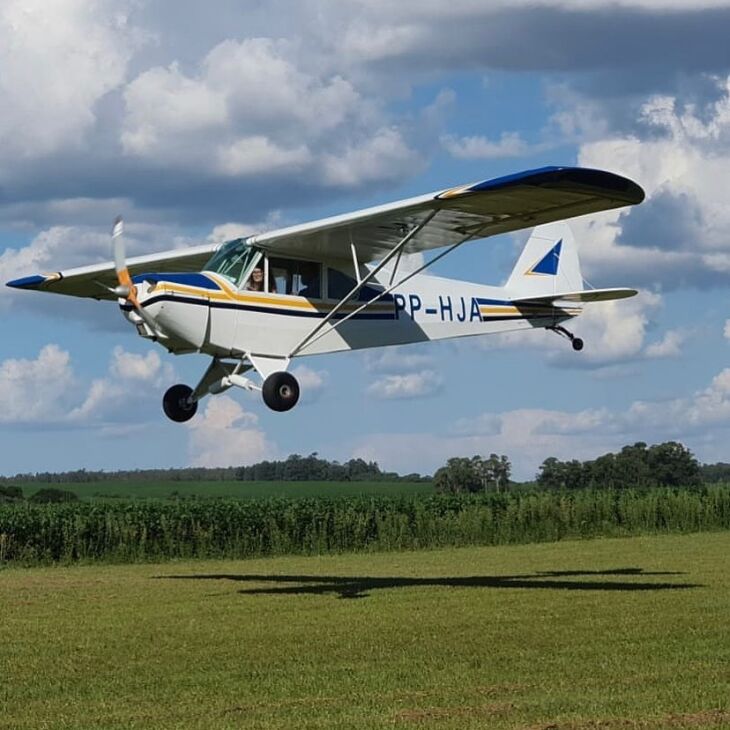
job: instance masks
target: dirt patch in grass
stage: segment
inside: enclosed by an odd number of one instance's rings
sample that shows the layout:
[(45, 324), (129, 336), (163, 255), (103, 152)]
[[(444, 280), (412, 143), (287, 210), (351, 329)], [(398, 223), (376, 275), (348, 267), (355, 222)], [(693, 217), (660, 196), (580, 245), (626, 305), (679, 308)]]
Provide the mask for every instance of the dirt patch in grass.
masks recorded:
[(714, 709), (690, 713), (669, 714), (659, 718), (634, 719), (624, 718), (619, 718), (543, 724), (536, 726), (532, 726), (525, 730), (657, 730), (667, 728), (711, 728), (723, 726), (730, 724), (730, 710)]
[(489, 705), (475, 706), (436, 707), (401, 710), (393, 716), (393, 723), (411, 723), (430, 722), (436, 720), (447, 720), (455, 718), (480, 717), (490, 717), (507, 714), (516, 708), (512, 703), (498, 703)]

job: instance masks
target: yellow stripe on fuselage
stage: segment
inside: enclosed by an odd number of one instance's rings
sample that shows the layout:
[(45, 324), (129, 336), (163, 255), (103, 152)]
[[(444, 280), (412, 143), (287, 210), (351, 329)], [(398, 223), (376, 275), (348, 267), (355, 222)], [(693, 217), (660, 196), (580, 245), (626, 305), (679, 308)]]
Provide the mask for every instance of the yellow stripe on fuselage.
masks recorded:
[(574, 308), (569, 309), (559, 308), (529, 307), (518, 307), (510, 305), (504, 305), (502, 306), (481, 306), (479, 309), (481, 315), (487, 317), (501, 315), (509, 315), (517, 317), (538, 316), (550, 317), (556, 314), (565, 314), (573, 316), (580, 314), (582, 310)]
[[(250, 292), (242, 293), (230, 287), (228, 283), (208, 275), (210, 279), (221, 287), (222, 292), (204, 288), (163, 281), (155, 288), (155, 292), (191, 295), (214, 301), (232, 302), (280, 308), (284, 312), (292, 309), (303, 310), (325, 314), (331, 310), (334, 305), (321, 304), (316, 305), (306, 298), (295, 295), (285, 295), (261, 292)], [(367, 310), (381, 312), (388, 312), (393, 310), (393, 302), (381, 302), (368, 305)], [(340, 311), (348, 313), (362, 306), (364, 302), (347, 303)]]

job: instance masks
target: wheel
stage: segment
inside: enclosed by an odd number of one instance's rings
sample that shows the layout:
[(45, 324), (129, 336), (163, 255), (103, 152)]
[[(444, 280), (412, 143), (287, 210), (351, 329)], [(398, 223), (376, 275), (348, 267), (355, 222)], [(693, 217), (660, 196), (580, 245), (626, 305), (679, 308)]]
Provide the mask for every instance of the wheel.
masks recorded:
[(169, 388), (163, 396), (163, 409), (167, 417), (176, 422), (185, 422), (191, 419), (197, 411), (198, 405), (197, 401), (191, 402), (188, 400), (194, 391), (188, 386), (183, 384), (178, 384)]
[(294, 407), (298, 401), (300, 392), (299, 385), (295, 377), (289, 373), (281, 371), (273, 373), (264, 380), (262, 391), (263, 400), (268, 407), (275, 411), (282, 412), (287, 411)]
[(572, 346), (575, 351), (580, 351), (584, 348), (584, 343), (582, 339), (577, 337), (572, 340)]

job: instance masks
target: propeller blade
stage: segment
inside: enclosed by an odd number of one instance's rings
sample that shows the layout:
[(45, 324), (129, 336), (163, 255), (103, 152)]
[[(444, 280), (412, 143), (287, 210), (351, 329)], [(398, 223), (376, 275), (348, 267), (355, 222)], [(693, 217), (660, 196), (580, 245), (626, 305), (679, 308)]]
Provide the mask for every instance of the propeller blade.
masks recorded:
[(115, 268), (119, 285), (112, 291), (117, 295), (131, 304), (136, 312), (154, 334), (162, 335), (161, 329), (155, 320), (141, 305), (137, 296), (137, 290), (133, 282), (127, 266), (123, 237), (123, 218), (119, 215), (115, 220), (112, 232), (112, 245)]
[(138, 311), (142, 309), (137, 298), (137, 293), (136, 288), (133, 283), (126, 264), (126, 259), (123, 238), (123, 219), (119, 215), (115, 220), (112, 232), (112, 245), (115, 267), (119, 286), (116, 292), (123, 298), (130, 302)]

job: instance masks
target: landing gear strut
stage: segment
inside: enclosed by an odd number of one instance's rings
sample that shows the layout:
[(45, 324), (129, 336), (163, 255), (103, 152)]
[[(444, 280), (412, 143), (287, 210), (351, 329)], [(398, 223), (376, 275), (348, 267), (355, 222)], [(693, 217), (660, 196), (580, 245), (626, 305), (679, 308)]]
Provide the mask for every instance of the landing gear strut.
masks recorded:
[(205, 396), (221, 393), (234, 386), (247, 390), (260, 390), (266, 405), (274, 411), (282, 412), (287, 411), (294, 407), (298, 401), (300, 394), (299, 384), (294, 376), (284, 370), (272, 372), (265, 378), (261, 387), (241, 374), (254, 367), (250, 362), (227, 363), (214, 358), (195, 390), (184, 384), (175, 385), (168, 389), (163, 398), (163, 408), (165, 413), (171, 420), (182, 423), (192, 419), (198, 408), (198, 402)]
[(572, 346), (575, 351), (580, 351), (584, 348), (584, 343), (582, 339), (576, 336), (565, 328), (559, 325), (556, 325), (545, 328), (552, 331), (561, 336), (565, 337), (571, 341)]
[(191, 419), (197, 411), (198, 405), (197, 401), (191, 398), (193, 391), (189, 386), (182, 384), (178, 384), (169, 388), (166, 392), (163, 398), (163, 409), (166, 415), (172, 420), (178, 422), (185, 422)]

